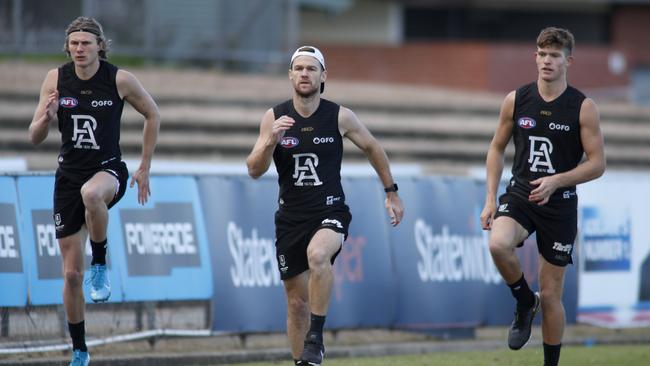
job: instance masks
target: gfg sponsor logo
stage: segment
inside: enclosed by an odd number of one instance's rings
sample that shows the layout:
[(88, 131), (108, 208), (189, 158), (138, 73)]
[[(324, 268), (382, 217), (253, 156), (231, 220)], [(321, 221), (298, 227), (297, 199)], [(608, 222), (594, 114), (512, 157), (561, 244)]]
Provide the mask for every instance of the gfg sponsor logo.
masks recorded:
[(563, 131), (567, 132), (570, 131), (570, 127), (567, 125), (553, 122), (548, 125), (550, 130), (556, 130)]
[(295, 137), (290, 136), (286, 136), (281, 139), (280, 144), (282, 147), (287, 148), (292, 148), (299, 145), (299, 139)]
[(535, 127), (536, 125), (536, 121), (533, 119), (529, 117), (522, 117), (520, 118), (519, 118), (517, 123), (519, 127), (526, 129), (530, 129)]
[(332, 143), (334, 142), (334, 138), (332, 137), (314, 137), (313, 139), (313, 143), (317, 145), (320, 144)]
[(99, 107), (110, 106), (114, 105), (112, 100), (94, 100), (92, 101), (91, 102), (91, 107), (95, 108)]
[(196, 230), (196, 223), (192, 203), (157, 203), (153, 209), (121, 209), (119, 213), (122, 224), (123, 235), (129, 276), (169, 276), (173, 268), (186, 267), (200, 267), (201, 261)]
[[(279, 286), (281, 283), (275, 251), (274, 239), (261, 237), (259, 236), (256, 228), (251, 229), (250, 236), (245, 236), (243, 229), (239, 227), (233, 222), (229, 222), (227, 226), (227, 238), (228, 246), (232, 260), (232, 264), (230, 268), (230, 276), (234, 287), (262, 287)], [(291, 266), (291, 263), (284, 262), (283, 266)]]
[(420, 257), (417, 263), (418, 274), (422, 282), (447, 282), (470, 281), (480, 281), (487, 284), (493, 284), (500, 283), (501, 277), (493, 263), (487, 243), (487, 234), (481, 235), (467, 235), (451, 234), (448, 226), (442, 226), (440, 233), (435, 233), (432, 227), (421, 219), (417, 219), (414, 226), (415, 244)]
[(0, 272), (5, 273), (18, 273), (22, 272), (22, 265), (20, 241), (18, 235), (18, 231), (15, 210), (14, 204), (0, 203)]

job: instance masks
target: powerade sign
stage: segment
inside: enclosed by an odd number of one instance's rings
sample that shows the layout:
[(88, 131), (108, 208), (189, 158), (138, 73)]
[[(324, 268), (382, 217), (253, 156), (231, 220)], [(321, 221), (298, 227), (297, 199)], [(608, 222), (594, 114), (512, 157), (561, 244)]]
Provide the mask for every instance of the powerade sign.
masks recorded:
[(606, 215), (603, 211), (596, 207), (582, 207), (582, 238), (581, 243), (582, 247), (581, 254), (584, 255), (585, 271), (626, 271), (630, 270), (631, 256), (631, 242), (630, 238), (631, 226), (629, 215), (622, 215), (614, 214)]
[(61, 259), (61, 255), (59, 246), (55, 236), (55, 227), (52, 218), (52, 210), (32, 210), (32, 224), (36, 258), (38, 279), (62, 279)]
[(14, 204), (0, 203), (0, 272), (5, 273), (22, 273), (23, 269), (21, 254), (20, 243)]
[(186, 267), (201, 267), (194, 210), (191, 203), (155, 203), (154, 209), (123, 209), (119, 210), (123, 233), (128, 275), (132, 276), (170, 276), (173, 268)]
[[(35, 248), (38, 279), (62, 279), (62, 261), (60, 249), (55, 232), (55, 224), (52, 218), (52, 210), (32, 210), (32, 226)], [(86, 240), (85, 247), (85, 263), (89, 264), (92, 258), (92, 254), (88, 240)], [(111, 260), (109, 256), (107, 259), (107, 265), (111, 268)], [(109, 254), (110, 252), (110, 243), (109, 245)]]

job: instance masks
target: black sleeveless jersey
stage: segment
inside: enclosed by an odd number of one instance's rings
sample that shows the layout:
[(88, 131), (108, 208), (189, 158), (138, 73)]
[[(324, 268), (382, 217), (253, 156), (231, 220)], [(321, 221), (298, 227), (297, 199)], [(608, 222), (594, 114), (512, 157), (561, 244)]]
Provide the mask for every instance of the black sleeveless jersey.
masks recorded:
[(60, 170), (70, 173), (81, 173), (100, 169), (108, 163), (120, 161), (121, 153), (119, 145), (120, 135), (120, 121), (124, 103), (117, 91), (116, 81), (117, 67), (102, 60), (99, 68), (95, 75), (88, 80), (82, 80), (77, 77), (72, 62), (62, 65), (58, 70), (58, 76), (59, 108), (57, 113), (62, 141), (58, 162)]
[(294, 211), (305, 212), (320, 211), (334, 206), (343, 205), (345, 200), (341, 182), (340, 172), (343, 150), (343, 144), (338, 125), (339, 105), (321, 98), (318, 109), (310, 117), (304, 118), (294, 110), (292, 99), (274, 107), (273, 111), (276, 119), (284, 115), (291, 117), (295, 120), (295, 124), (287, 131), (274, 150), (273, 158), (278, 172), (279, 194), (279, 204), (280, 210), (289, 212)]
[[(537, 83), (533, 82), (520, 88), (516, 92), (513, 119), (513, 137), (515, 148), (515, 153), (512, 171), (513, 176), (508, 189), (517, 193), (527, 199), (532, 187), (528, 182), (546, 176), (564, 172), (575, 168), (583, 157), (583, 149), (580, 137), (580, 128), (579, 119), (581, 107), (585, 97), (581, 92), (570, 86), (558, 97), (550, 102), (545, 102), (539, 94)], [(551, 200), (562, 199), (576, 199), (575, 186), (558, 188), (555, 193), (551, 196)]]

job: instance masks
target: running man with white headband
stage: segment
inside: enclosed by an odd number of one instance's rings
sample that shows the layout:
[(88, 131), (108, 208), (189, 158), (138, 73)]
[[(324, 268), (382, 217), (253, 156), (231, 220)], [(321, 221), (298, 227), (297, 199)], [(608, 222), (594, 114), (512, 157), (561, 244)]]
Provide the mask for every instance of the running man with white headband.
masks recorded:
[(131, 73), (120, 69), (106, 61), (109, 44), (99, 23), (94, 18), (78, 17), (67, 27), (64, 50), (72, 61), (49, 71), (42, 85), (39, 102), (28, 130), (30, 139), (35, 146), (45, 140), (48, 134), (50, 122), (57, 120), (62, 139), (55, 180), (53, 220), (63, 262), (63, 301), (73, 345), (73, 358), (70, 366), (87, 366), (90, 360), (85, 340), (85, 305), (82, 285), (84, 273), (84, 245), (89, 235), (92, 251), (90, 297), (93, 302), (107, 302), (111, 293), (106, 260), (107, 242), (108, 210), (124, 196), (129, 173), (122, 159), (119, 143), (121, 117), (124, 101), (132, 105), (144, 118), (142, 154), (140, 166), (132, 175), (131, 186), (138, 185), (138, 202), (145, 204), (149, 196), (149, 170), (158, 134), (160, 119), (157, 105), (140, 83)]
[(287, 330), (295, 364), (309, 366), (321, 365), (324, 353), (323, 330), (333, 284), (333, 264), (348, 233), (351, 216), (342, 187), (340, 173), (343, 150), (343, 137), (348, 138), (362, 150), (377, 173), (386, 193), (385, 206), (392, 226), (398, 225), (405, 212), (390, 171), (389, 162), (384, 150), (351, 110), (321, 97), (327, 76), (324, 57), (316, 47), (304, 46), (297, 49), (291, 58), (289, 75), (294, 91), (291, 99), (268, 110), (261, 121), (260, 134), (247, 160), (249, 175), (256, 179), (266, 173), (273, 159), (279, 176), (279, 208), (275, 215), (276, 235), (276, 254), (281, 278), (284, 283), (288, 306)]

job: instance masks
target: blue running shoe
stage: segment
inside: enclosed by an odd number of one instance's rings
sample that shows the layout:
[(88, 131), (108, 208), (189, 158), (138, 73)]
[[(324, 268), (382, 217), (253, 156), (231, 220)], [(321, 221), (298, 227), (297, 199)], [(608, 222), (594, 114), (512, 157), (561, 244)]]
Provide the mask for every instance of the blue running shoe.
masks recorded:
[(73, 357), (69, 366), (85, 366), (89, 365), (90, 357), (88, 352), (84, 352), (79, 350), (74, 350), (73, 355)]
[(89, 282), (90, 282), (90, 297), (92, 301), (96, 303), (101, 302), (105, 302), (109, 299), (111, 292), (110, 282), (108, 276), (107, 265), (102, 265), (96, 264), (91, 266), (91, 270)]

